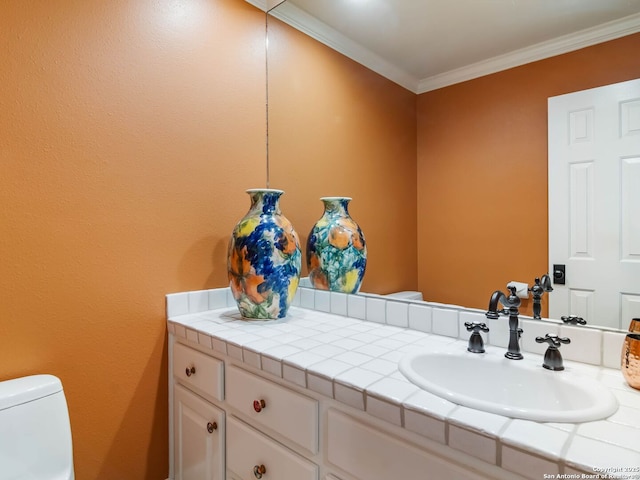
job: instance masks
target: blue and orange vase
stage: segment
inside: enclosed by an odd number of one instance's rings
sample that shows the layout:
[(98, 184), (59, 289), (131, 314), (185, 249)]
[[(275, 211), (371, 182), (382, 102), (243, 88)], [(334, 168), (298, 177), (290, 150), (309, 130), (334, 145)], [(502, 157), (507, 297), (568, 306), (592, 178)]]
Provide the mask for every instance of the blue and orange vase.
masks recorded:
[(285, 317), (296, 292), (300, 277), (302, 256), (298, 236), (291, 223), (280, 211), (279, 202), (283, 190), (267, 189), (251, 189), (247, 191), (251, 199), (250, 209), (234, 228), (228, 247), (228, 275), (231, 289), (241, 315), (246, 318), (267, 320)]
[(365, 273), (367, 258), (367, 251), (364, 235), (357, 223), (351, 217), (348, 211), (349, 197), (321, 197), (324, 207), (324, 212), (322, 216), (313, 227), (309, 235), (307, 245), (306, 258), (310, 281), (314, 288), (346, 293), (357, 293)]

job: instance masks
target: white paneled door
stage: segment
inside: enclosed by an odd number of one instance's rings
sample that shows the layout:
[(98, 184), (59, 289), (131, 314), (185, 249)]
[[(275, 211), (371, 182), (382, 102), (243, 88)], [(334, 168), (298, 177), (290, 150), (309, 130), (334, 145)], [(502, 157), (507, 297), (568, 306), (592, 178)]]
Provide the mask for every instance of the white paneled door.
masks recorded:
[(549, 272), (557, 264), (566, 265), (566, 285), (554, 283), (554, 290), (549, 297), (549, 317), (554, 318), (569, 314), (583, 317), (589, 324), (626, 329), (632, 317), (640, 317), (640, 79), (549, 98), (548, 103)]

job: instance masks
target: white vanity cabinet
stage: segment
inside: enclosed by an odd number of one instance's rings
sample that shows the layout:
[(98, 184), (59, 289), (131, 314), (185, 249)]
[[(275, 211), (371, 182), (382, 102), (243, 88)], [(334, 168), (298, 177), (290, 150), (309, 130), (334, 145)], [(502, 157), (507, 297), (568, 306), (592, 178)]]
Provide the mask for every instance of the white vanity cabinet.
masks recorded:
[(446, 447), (432, 450), (402, 430), (340, 403), (256, 370), (230, 357), (211, 352), (194, 343), (185, 343), (172, 337), (173, 422), (172, 461), (175, 480), (218, 480), (389, 480), (397, 478), (453, 478), (461, 480), (483, 480), (518, 477), (499, 474), (494, 467), (484, 471), (459, 461), (459, 456)]
[[(588, 376), (600, 379), (604, 388), (619, 399), (620, 411), (601, 421), (565, 425), (510, 418), (461, 406), (421, 390), (399, 371), (398, 362), (408, 353), (441, 349), (466, 350), (469, 338), (460, 328), (463, 338), (373, 322), (344, 315), (344, 303), (359, 316), (362, 309), (405, 315), (407, 324), (419, 324), (429, 316), (453, 324), (484, 316), (477, 311), (420, 302), (406, 306), (377, 296), (335, 296), (337, 314), (326, 311), (334, 306), (332, 293), (306, 288), (300, 292), (300, 304), (319, 307), (293, 307), (286, 319), (270, 322), (242, 321), (229, 288), (171, 294), (167, 296), (169, 346), (170, 480), (186, 478), (187, 466), (213, 472), (213, 478), (232, 480), (390, 480), (401, 478), (479, 480), (536, 480), (548, 476), (588, 474), (603, 468), (636, 468), (640, 461), (640, 448), (633, 442), (618, 443), (635, 433), (640, 406), (638, 393), (625, 385), (619, 370), (572, 361), (569, 367)], [(600, 347), (601, 361), (615, 364), (624, 335), (607, 332), (589, 332), (562, 326), (589, 349)], [(217, 417), (219, 444), (201, 429)], [(199, 447), (184, 450), (192, 442)], [(540, 323), (525, 321), (529, 327)]]

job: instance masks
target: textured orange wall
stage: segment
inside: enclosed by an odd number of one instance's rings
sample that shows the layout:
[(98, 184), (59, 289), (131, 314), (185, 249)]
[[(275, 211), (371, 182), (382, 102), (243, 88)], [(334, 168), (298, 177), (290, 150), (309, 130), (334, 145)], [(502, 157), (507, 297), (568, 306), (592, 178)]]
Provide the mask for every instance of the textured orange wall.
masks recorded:
[[(419, 95), (418, 104), (418, 284), (426, 299), (486, 309), (492, 290), (505, 288), (506, 283), (511, 280), (533, 283), (534, 278), (547, 272), (547, 98), (553, 96), (640, 77), (640, 33), (623, 38)], [(525, 311), (531, 312), (531, 305), (525, 305)]]
[(241, 0), (10, 0), (0, 2), (0, 219), (0, 292), (0, 379), (47, 372), (61, 377), (70, 407), (77, 479), (166, 479), (168, 471), (167, 367), (165, 293), (226, 285), (226, 246), (232, 227), (250, 206), (245, 188), (264, 185), (264, 14)]
[(286, 190), (282, 202), (283, 212), (294, 224), (302, 240), (304, 252), (309, 231), (322, 214), (323, 208), (319, 198), (323, 196), (349, 196), (353, 198), (348, 210), (364, 232), (367, 241), (368, 263), (362, 287), (363, 291), (381, 293), (417, 288), (416, 252), (416, 95), (274, 19), (269, 23), (269, 129), (271, 186)]
[[(0, 380), (44, 371), (61, 377), (70, 407), (77, 479), (164, 479), (168, 471), (167, 366), (164, 300), (165, 293), (226, 286), (226, 247), (232, 227), (250, 207), (245, 188), (265, 186), (265, 95), (264, 14), (241, 0), (60, 0), (44, 2), (14, 0), (0, 3), (0, 44), (6, 46), (0, 62), (0, 203), (2, 267), (0, 273)], [(353, 195), (352, 214), (366, 231), (371, 259), (364, 288), (381, 291), (415, 288), (415, 154), (415, 96), (286, 27), (272, 43), (305, 60), (306, 76), (318, 82), (309, 90), (306, 86), (280, 100), (294, 105), (294, 112), (283, 115), (289, 126), (273, 129), (271, 186), (287, 190), (281, 205), (304, 239), (321, 212), (318, 196), (336, 194)], [(327, 107), (336, 122), (318, 126), (310, 114), (299, 110), (297, 102), (311, 99)], [(306, 133), (305, 124), (326, 136), (325, 129), (343, 133), (335, 145)], [(282, 141), (294, 136), (300, 142), (292, 150)], [(278, 49), (273, 48), (275, 74)]]

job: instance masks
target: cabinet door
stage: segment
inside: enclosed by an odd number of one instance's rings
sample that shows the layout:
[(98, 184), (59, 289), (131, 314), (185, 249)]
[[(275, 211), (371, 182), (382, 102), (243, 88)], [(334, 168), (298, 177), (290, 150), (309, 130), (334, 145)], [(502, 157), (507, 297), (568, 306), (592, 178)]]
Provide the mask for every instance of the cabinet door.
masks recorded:
[(328, 461), (356, 478), (371, 480), (410, 479), (445, 479), (468, 480), (487, 480), (487, 477), (473, 471), (462, 465), (455, 464), (444, 458), (380, 431), (373, 426), (362, 422), (334, 409), (329, 409), (328, 414), (327, 457)]
[(224, 480), (224, 447), (225, 417), (223, 411), (179, 385), (174, 385), (174, 452), (175, 480)]

